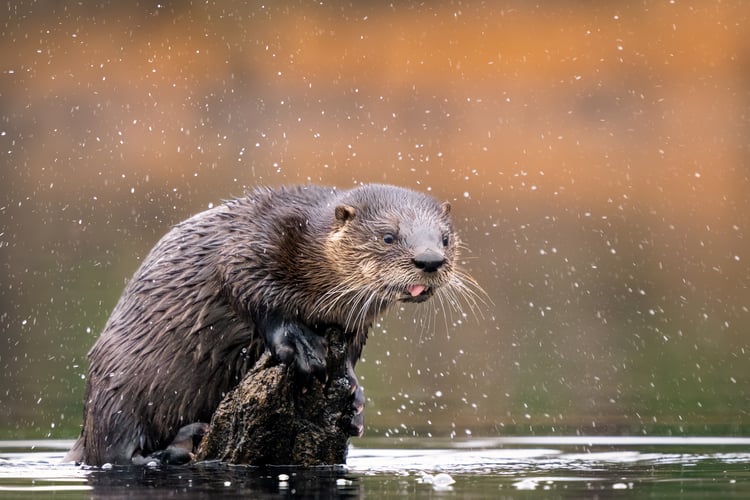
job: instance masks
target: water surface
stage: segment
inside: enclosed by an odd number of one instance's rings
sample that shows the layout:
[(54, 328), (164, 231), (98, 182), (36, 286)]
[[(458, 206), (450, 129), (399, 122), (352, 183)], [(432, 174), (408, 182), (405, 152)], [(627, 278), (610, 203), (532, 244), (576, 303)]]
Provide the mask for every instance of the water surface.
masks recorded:
[(117, 467), (92, 468), (59, 463), (70, 441), (0, 441), (0, 496), (47, 498), (94, 498), (151, 497), (212, 498), (242, 495), (267, 498), (297, 495), (328, 497), (397, 496), (483, 498), (622, 498), (652, 496), (663, 498), (750, 498), (750, 438), (534, 437), (505, 438), (452, 441), (431, 439), (399, 440), (375, 439), (358, 441), (367, 447), (352, 446), (346, 466), (306, 469), (283, 467), (257, 468), (227, 465), (211, 462), (180, 467)]

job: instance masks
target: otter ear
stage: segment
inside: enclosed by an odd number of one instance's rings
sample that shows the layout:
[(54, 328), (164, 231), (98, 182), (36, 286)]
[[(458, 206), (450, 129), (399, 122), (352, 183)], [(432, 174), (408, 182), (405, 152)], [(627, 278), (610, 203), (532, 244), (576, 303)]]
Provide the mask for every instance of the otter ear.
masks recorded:
[(356, 211), (354, 207), (347, 205), (338, 205), (335, 210), (335, 217), (342, 225), (351, 220), (355, 217)]
[(447, 201), (446, 201), (441, 204), (441, 205), (443, 212), (444, 215), (449, 215), (451, 210), (451, 204)]

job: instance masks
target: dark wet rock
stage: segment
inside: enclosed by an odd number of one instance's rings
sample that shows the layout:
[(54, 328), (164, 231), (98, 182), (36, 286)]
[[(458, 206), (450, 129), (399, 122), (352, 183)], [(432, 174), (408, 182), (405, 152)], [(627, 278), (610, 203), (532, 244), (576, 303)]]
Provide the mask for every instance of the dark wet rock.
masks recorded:
[(315, 379), (305, 386), (295, 378), (296, 371), (293, 366), (275, 364), (268, 353), (264, 354), (236, 388), (226, 396), (214, 414), (208, 431), (204, 437), (196, 455), (198, 460), (220, 460), (231, 464), (264, 465), (292, 465), (309, 466), (343, 464), (346, 460), (352, 417), (352, 397), (351, 382), (347, 374), (345, 333), (337, 328), (327, 328), (325, 334), (328, 340), (327, 369), (327, 380), (324, 384)]

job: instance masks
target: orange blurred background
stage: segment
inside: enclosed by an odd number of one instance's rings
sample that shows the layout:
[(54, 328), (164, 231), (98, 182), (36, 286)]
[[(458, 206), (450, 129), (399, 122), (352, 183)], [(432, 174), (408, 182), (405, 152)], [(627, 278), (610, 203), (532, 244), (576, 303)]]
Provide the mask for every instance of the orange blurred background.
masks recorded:
[(425, 191), (452, 202), (457, 229), (471, 250), (464, 262), (492, 299), (479, 313), (453, 318), (431, 308), (397, 310), (376, 327), (358, 369), (368, 396), (367, 422), (369, 435), (445, 435), (571, 432), (660, 433), (743, 433), (750, 423), (748, 213), (750, 141), (750, 8), (745, 2), (510, 2), (488, 3), (223, 3), (219, 5), (19, 3), (4, 8), (0, 49), (0, 256), (4, 275), (0, 292), (2, 347), (0, 351), (0, 437), (73, 437), (79, 424), (86, 355), (138, 261), (173, 223), (254, 186), (313, 182), (347, 187), (362, 182), (387, 182)]

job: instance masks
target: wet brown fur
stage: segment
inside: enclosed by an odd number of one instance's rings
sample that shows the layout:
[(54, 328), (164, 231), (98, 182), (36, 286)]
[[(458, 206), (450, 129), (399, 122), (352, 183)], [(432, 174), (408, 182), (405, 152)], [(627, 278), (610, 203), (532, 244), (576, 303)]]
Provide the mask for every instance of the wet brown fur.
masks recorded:
[[(260, 190), (204, 212), (177, 225), (157, 243), (128, 284), (91, 352), (84, 404), (84, 416), (81, 435), (66, 459), (90, 464), (123, 463), (167, 447), (182, 426), (195, 422), (207, 422), (223, 397), (254, 364), (266, 347), (253, 319), (259, 310), (276, 310), (307, 325), (328, 324), (343, 325), (349, 334), (352, 365), (359, 357), (372, 321), (396, 301), (421, 301), (440, 289), (453, 289), (453, 294), (444, 296), (451, 304), (465, 289), (465, 275), (454, 270), (457, 243), (449, 219), (449, 207), (425, 195), (393, 186), (368, 185), (345, 191), (315, 186)], [(435, 272), (423, 272), (412, 263), (413, 254), (425, 245), (443, 253), (446, 262)], [(429, 287), (429, 292), (417, 298), (406, 293), (406, 286), (417, 283)], [(395, 235), (396, 241), (390, 244), (383, 241), (385, 233)]]

